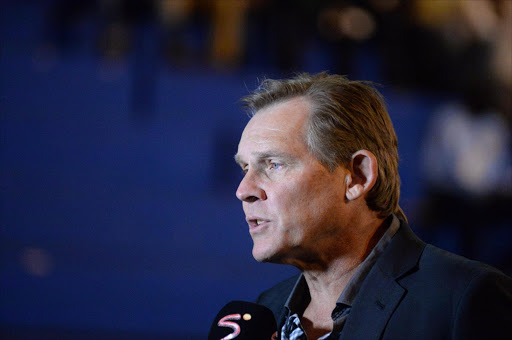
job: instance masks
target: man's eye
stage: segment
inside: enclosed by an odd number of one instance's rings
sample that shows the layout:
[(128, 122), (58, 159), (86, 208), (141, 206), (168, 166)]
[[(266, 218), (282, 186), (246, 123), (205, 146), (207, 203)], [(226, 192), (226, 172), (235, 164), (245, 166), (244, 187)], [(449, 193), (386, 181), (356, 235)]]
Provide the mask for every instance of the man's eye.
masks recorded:
[(281, 166), (281, 164), (273, 162), (270, 162), (270, 169), (272, 170), (276, 170), (280, 168)]

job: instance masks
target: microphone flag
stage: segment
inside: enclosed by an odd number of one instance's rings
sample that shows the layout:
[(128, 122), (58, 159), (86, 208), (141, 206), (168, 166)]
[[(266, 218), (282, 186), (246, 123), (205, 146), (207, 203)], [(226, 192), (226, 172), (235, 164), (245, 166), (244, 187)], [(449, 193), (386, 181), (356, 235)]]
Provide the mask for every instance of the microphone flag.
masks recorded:
[(277, 325), (273, 314), (267, 307), (250, 302), (240, 301), (231, 301), (222, 308), (214, 319), (209, 332), (208, 340), (229, 340), (233, 339), (240, 340), (271, 340), (277, 329)]

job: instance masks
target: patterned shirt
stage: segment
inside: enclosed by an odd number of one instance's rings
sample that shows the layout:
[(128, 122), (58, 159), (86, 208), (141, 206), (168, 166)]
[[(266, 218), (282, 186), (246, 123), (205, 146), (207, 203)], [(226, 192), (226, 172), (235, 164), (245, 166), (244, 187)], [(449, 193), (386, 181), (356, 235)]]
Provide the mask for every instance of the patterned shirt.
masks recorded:
[[(331, 314), (333, 322), (333, 330), (317, 340), (326, 340), (337, 339), (340, 335), (351, 310), (354, 301), (364, 280), (375, 263), (400, 227), (400, 223), (397, 217), (393, 215), (390, 225), (368, 256), (359, 266), (338, 299), (335, 307)], [(301, 324), (300, 317), (308, 305), (311, 299), (307, 283), (303, 275), (301, 275), (291, 293), (285, 305), (287, 312), (287, 319), (281, 330), (279, 339), (284, 340), (307, 340), (307, 337)]]

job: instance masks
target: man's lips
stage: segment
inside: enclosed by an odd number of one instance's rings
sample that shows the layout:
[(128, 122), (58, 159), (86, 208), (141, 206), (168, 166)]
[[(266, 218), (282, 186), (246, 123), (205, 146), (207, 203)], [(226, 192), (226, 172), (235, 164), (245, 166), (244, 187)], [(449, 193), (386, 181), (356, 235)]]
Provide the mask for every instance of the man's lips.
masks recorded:
[(255, 216), (248, 216), (246, 219), (247, 222), (249, 226), (251, 232), (254, 231), (256, 231), (262, 228), (268, 224), (269, 220), (267, 219)]

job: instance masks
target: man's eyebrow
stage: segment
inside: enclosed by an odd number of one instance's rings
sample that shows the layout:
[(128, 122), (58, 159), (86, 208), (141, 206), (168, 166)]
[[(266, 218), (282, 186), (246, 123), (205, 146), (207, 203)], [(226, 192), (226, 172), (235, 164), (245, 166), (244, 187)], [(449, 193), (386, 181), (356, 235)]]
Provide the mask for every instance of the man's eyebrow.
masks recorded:
[[(279, 158), (290, 162), (293, 160), (293, 156), (287, 153), (282, 152), (278, 151), (266, 151), (262, 152), (258, 152), (254, 153), (254, 155), (258, 160), (262, 160), (272, 158)], [(246, 162), (242, 160), (242, 157), (238, 154), (237, 153), (234, 157), (235, 161), (240, 165), (246, 164)]]
[(289, 154), (284, 152), (276, 151), (267, 151), (263, 152), (259, 152), (255, 154), (258, 159), (281, 158), (279, 159), (287, 160), (291, 160), (293, 157)]

